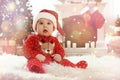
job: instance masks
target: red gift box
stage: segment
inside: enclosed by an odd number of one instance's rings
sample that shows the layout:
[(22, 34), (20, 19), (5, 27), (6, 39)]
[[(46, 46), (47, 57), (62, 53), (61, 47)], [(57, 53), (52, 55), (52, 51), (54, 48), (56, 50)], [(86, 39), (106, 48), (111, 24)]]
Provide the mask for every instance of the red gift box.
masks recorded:
[(16, 52), (16, 41), (14, 40), (0, 40), (0, 53), (2, 53), (15, 54)]

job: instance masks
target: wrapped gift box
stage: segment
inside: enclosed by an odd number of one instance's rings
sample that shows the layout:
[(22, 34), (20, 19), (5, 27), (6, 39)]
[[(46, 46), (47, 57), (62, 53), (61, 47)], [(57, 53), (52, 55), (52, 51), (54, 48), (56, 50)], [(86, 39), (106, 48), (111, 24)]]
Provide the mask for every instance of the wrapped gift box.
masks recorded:
[(16, 52), (16, 41), (14, 40), (0, 40), (0, 53), (6, 53), (15, 54)]

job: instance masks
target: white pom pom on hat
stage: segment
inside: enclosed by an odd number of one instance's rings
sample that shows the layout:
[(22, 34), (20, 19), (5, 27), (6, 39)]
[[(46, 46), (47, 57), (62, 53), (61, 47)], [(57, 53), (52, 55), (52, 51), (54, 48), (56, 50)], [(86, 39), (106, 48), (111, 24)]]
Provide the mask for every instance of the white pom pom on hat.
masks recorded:
[(40, 18), (45, 18), (51, 20), (53, 23), (55, 28), (59, 31), (62, 36), (65, 36), (65, 34), (60, 25), (58, 21), (58, 15), (55, 11), (51, 10), (44, 9), (42, 10), (37, 14), (33, 20), (33, 30), (36, 31), (35, 29), (37, 22)]

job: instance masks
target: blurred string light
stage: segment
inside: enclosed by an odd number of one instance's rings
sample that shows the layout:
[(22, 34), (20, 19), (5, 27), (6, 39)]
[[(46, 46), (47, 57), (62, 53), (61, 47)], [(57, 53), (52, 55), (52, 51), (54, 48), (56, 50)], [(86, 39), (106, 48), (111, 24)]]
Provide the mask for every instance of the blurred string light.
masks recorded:
[(18, 30), (25, 26), (25, 19), (23, 18), (18, 18), (16, 22), (16, 25)]
[(27, 0), (0, 0), (0, 25), (2, 21), (7, 18), (8, 19), (10, 20), (15, 27), (19, 29), (20, 27), (23, 28), (21, 27), (25, 27), (29, 28), (29, 25), (33, 24), (32, 23), (32, 17), (31, 10), (32, 12), (31, 7), (32, 7), (29, 1)]
[(14, 2), (10, 2), (9, 4), (8, 2), (7, 8), (8, 6), (8, 11), (14, 11), (16, 6), (15, 7), (15, 3)]

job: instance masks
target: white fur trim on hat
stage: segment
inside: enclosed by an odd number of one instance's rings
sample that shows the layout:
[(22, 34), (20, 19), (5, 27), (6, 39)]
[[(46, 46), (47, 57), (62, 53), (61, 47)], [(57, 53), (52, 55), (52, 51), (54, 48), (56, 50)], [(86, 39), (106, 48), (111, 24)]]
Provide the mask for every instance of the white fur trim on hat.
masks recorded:
[(57, 26), (57, 22), (55, 16), (47, 12), (40, 12), (33, 20), (33, 30), (36, 31), (35, 28), (36, 25), (38, 20), (41, 18), (45, 18), (51, 20), (56, 28)]

